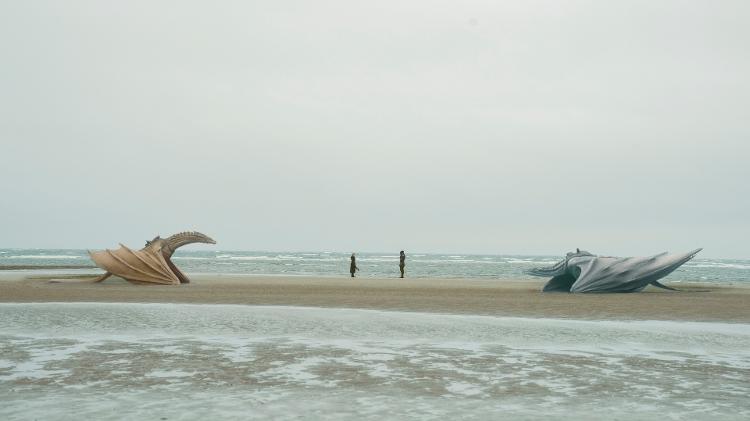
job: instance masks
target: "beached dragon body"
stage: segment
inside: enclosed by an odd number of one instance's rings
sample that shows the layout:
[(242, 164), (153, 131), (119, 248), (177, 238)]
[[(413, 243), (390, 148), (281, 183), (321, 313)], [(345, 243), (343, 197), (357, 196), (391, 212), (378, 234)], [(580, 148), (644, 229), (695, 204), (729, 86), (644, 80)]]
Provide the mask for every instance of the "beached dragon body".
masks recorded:
[(526, 273), (536, 276), (552, 277), (543, 288), (544, 292), (604, 293), (613, 292), (637, 292), (642, 290), (650, 284), (661, 288), (675, 290), (658, 282), (658, 280), (666, 276), (693, 257), (703, 249), (697, 249), (686, 253), (676, 254), (664, 253), (647, 257), (634, 257), (622, 258), (597, 256), (585, 251), (578, 250), (567, 254), (563, 260), (552, 266), (531, 269)]
[(107, 272), (94, 281), (100, 282), (113, 275), (123, 278), (131, 283), (149, 283), (175, 285), (183, 283), (189, 283), (189, 279), (172, 263), (171, 258), (173, 254), (178, 248), (191, 243), (198, 243), (217, 244), (214, 240), (199, 232), (192, 231), (179, 233), (164, 239), (157, 235), (152, 241), (147, 241), (145, 247), (140, 250), (135, 251), (121, 244), (119, 249), (94, 252), (88, 251), (95, 264)]

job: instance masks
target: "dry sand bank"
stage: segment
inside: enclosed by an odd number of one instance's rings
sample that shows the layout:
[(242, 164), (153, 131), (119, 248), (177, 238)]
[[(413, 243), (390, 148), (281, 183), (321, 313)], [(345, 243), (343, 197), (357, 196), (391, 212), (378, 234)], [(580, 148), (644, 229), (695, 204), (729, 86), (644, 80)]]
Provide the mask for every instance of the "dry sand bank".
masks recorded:
[(116, 278), (97, 284), (79, 281), (80, 275), (52, 284), (48, 277), (25, 274), (0, 282), (0, 302), (134, 302), (235, 304), (334, 307), (531, 317), (590, 319), (637, 319), (750, 322), (750, 288), (707, 285), (676, 285), (682, 292), (665, 291), (651, 287), (639, 294), (542, 294), (539, 290), (545, 281), (498, 281), (492, 280), (335, 278), (210, 275), (193, 276), (193, 283), (179, 286), (133, 285)]
[(42, 266), (36, 265), (0, 265), (0, 271), (6, 271), (29, 270), (48, 270), (71, 269), (96, 269), (97, 267), (93, 265), (46, 265)]

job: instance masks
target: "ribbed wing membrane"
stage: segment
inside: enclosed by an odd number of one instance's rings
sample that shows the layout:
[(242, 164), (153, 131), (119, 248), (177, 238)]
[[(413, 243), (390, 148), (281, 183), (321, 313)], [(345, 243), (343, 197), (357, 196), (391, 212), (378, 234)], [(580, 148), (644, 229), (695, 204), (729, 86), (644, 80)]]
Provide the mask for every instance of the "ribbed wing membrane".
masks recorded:
[(118, 250), (107, 250), (96, 252), (89, 252), (92, 259), (98, 266), (113, 274), (129, 281), (162, 284), (175, 285), (180, 284), (178, 277), (171, 271), (160, 250), (154, 247), (147, 247), (142, 250), (135, 251), (121, 244)]

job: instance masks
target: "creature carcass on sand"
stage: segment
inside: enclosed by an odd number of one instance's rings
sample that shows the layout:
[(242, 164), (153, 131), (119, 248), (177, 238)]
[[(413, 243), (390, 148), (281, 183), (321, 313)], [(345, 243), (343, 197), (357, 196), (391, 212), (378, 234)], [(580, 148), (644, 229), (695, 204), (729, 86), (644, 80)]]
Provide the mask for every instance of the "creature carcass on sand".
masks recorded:
[(132, 283), (146, 283), (176, 285), (183, 283), (189, 283), (189, 279), (172, 263), (171, 258), (176, 249), (185, 245), (193, 243), (200, 243), (217, 244), (214, 240), (204, 234), (192, 231), (179, 233), (164, 239), (158, 236), (147, 242), (143, 249), (135, 251), (121, 244), (119, 249), (94, 252), (89, 251), (90, 256), (97, 266), (108, 271), (94, 282), (99, 282), (113, 275), (123, 278)]
[(527, 271), (529, 275), (552, 277), (543, 288), (544, 292), (604, 293), (613, 292), (635, 292), (640, 291), (650, 284), (662, 288), (674, 290), (657, 282), (694, 257), (701, 249), (697, 249), (686, 253), (678, 254), (664, 253), (648, 257), (632, 257), (624, 258), (596, 256), (586, 251), (579, 251), (568, 253), (565, 259), (550, 267), (536, 268)]

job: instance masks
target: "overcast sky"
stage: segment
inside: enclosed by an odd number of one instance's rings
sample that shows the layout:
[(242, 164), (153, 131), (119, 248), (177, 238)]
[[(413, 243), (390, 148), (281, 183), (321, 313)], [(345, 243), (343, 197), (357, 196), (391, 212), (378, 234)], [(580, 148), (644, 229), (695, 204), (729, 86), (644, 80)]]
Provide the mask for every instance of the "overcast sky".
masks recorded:
[(195, 229), (216, 238), (218, 250), (287, 250), (448, 252), (502, 254), (561, 254), (577, 247), (601, 254), (640, 255), (705, 247), (704, 257), (750, 257), (750, 1), (323, 1), (124, 2), (72, 1), (2, 1), (0, 20), (0, 247), (106, 248), (122, 243), (137, 247), (153, 235)]

